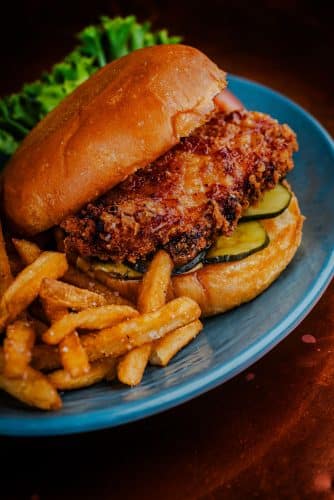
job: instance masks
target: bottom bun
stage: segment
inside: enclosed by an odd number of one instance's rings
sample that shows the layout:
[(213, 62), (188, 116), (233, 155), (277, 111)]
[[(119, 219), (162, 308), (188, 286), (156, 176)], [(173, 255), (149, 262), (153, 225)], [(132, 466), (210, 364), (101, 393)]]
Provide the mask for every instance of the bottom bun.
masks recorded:
[(197, 301), (201, 308), (203, 316), (209, 316), (224, 312), (240, 305), (253, 299), (265, 290), (282, 272), (293, 258), (301, 242), (302, 230), (304, 218), (301, 214), (296, 197), (293, 195), (288, 208), (280, 215), (274, 218), (261, 221), (269, 235), (270, 243), (266, 248), (239, 261), (219, 264), (207, 265), (195, 272), (173, 277), (173, 289), (176, 296), (187, 296)]
[[(282, 272), (293, 258), (301, 242), (302, 230), (304, 218), (301, 214), (296, 196), (293, 194), (288, 208), (280, 215), (274, 218), (262, 220), (270, 239), (269, 246), (241, 260), (227, 263), (206, 265), (197, 271), (173, 277), (170, 298), (173, 293), (175, 297), (187, 296), (193, 299), (200, 305), (203, 316), (209, 316), (224, 312), (240, 305), (253, 299), (265, 290)], [(140, 281), (134, 280), (119, 280), (115, 278), (108, 277), (109, 286), (114, 287), (122, 295), (132, 301), (136, 302)]]

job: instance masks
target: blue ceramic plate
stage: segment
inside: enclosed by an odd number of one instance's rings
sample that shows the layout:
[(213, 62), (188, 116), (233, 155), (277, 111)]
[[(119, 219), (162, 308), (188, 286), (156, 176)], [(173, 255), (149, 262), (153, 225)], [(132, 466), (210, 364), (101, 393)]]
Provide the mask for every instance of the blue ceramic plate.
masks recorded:
[(334, 272), (334, 204), (333, 200), (334, 172), (334, 148), (333, 141), (319, 123), (301, 108), (283, 96), (265, 87), (238, 77), (230, 77), (229, 87), (245, 104), (247, 108), (267, 112), (282, 122), (287, 122), (297, 133), (301, 151), (295, 157), (296, 165), (289, 177), (307, 219), (305, 224), (303, 242), (294, 260), (277, 281), (264, 293), (252, 302), (225, 314), (206, 321), (204, 330), (194, 342), (176, 356), (172, 363), (164, 369), (148, 368), (141, 386), (131, 389), (115, 384), (100, 384), (94, 387), (65, 394), (63, 410), (55, 413), (45, 413), (27, 408), (8, 396), (1, 394), (0, 405), (0, 433), (10, 435), (49, 435), (73, 433), (110, 427), (130, 422), (175, 406), (196, 396), (226, 381), (249, 366), (264, 355), (292, 331), (314, 305), (324, 291)]

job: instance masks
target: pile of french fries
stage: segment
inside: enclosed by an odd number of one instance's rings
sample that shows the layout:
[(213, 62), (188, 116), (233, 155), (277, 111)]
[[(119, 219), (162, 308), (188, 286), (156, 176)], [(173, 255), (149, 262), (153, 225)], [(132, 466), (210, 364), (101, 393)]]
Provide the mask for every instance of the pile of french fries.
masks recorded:
[(203, 329), (199, 319), (201, 312), (197, 303), (186, 297), (173, 298), (171, 288), (172, 261), (168, 254), (162, 250), (157, 252), (139, 286), (137, 304), (133, 304), (121, 296), (122, 289), (117, 287), (118, 280), (106, 280), (101, 273), (84, 272), (68, 262), (64, 252), (58, 251), (44, 251), (33, 242), (21, 239), (11, 239), (16, 254), (8, 254), (0, 224), (0, 330), (4, 340), (0, 348), (0, 388), (26, 404), (45, 410), (58, 410), (63, 404), (58, 392), (86, 387), (104, 380), (111, 381), (115, 379), (130, 386), (140, 384), (147, 364), (166, 366), (173, 356), (193, 339)]

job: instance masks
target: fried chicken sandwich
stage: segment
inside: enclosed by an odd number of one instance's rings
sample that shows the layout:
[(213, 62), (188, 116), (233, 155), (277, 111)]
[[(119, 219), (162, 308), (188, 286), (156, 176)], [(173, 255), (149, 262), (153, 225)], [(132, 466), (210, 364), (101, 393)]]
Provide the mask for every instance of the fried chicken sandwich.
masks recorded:
[(303, 219), (295, 196), (284, 179), (293, 166), (292, 154), (297, 150), (296, 136), (289, 127), (262, 113), (242, 109), (227, 112), (218, 107), (215, 98), (226, 86), (225, 73), (197, 49), (181, 45), (162, 45), (136, 51), (107, 65), (71, 94), (30, 133), (5, 169), (3, 183), (3, 201), (6, 215), (18, 232), (31, 236), (58, 225), (63, 229), (65, 250), (120, 280), (138, 281), (157, 249), (164, 248), (174, 261), (173, 294), (191, 296), (201, 305), (204, 316), (219, 313), (252, 299), (270, 285), (291, 261), (300, 243)]

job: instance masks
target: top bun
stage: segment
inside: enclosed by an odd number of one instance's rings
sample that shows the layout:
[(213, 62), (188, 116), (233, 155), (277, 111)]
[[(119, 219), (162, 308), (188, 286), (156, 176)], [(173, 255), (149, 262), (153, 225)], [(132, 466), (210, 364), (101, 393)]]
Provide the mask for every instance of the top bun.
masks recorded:
[(89, 202), (99, 197), (133, 173), (157, 158), (202, 124), (214, 107), (213, 99), (226, 85), (225, 74), (201, 52), (191, 47), (180, 45), (161, 45), (138, 50), (107, 65), (80, 86), (38, 124), (26, 138), (5, 168), (3, 182), (4, 209), (9, 219), (17, 229), (28, 235), (33, 235), (60, 223), (66, 216), (77, 211)]

